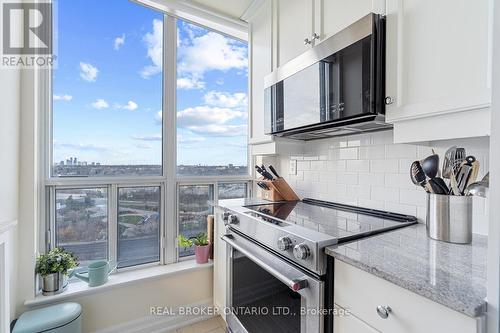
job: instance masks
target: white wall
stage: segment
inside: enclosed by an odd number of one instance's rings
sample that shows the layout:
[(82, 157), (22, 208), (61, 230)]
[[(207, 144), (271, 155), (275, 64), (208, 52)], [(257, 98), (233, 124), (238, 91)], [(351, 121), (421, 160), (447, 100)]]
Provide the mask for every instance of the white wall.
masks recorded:
[(105, 292), (77, 298), (74, 300), (82, 305), (83, 317), (83, 332), (92, 332), (147, 317), (154, 319), (150, 315), (150, 307), (173, 307), (193, 304), (203, 301), (212, 299), (212, 278), (213, 274), (212, 267), (207, 268), (148, 282), (121, 287)]
[[(18, 265), (16, 294), (13, 298), (17, 317), (26, 309), (23, 304), (25, 300), (35, 297), (35, 282), (34, 268), (35, 260), (43, 234), (43, 230), (39, 230), (40, 220), (39, 207), (42, 203), (38, 195), (42, 191), (39, 159), (42, 147), (40, 140), (39, 116), (41, 112), (36, 103), (35, 91), (37, 91), (33, 70), (23, 70), (21, 79), (22, 85), (20, 157), (20, 188), (18, 235), (20, 235), (16, 247)], [(212, 269), (208, 268), (152, 281), (147, 281), (118, 288), (105, 292), (74, 299), (83, 306), (83, 314), (84, 332), (100, 330), (112, 325), (120, 324), (145, 317), (148, 313), (150, 306), (164, 306), (187, 305), (207, 300), (212, 298)]]
[[(393, 144), (393, 131), (367, 134), (311, 141), (303, 144), (303, 154), (285, 153), (278, 156), (281, 173), (301, 197), (308, 197), (407, 214), (417, 216), (421, 223), (425, 221), (426, 207), (426, 195), (423, 189), (414, 185), (410, 180), (409, 171), (412, 162), (432, 154), (432, 147), (441, 157), (451, 145), (458, 145), (466, 148), (467, 154), (476, 156), (482, 166), (479, 177), (483, 176), (489, 169), (489, 138), (464, 139), (418, 144)], [(477, 198), (474, 202), (474, 233), (486, 234), (488, 228), (487, 203), (485, 199)], [(297, 160), (297, 175), (289, 175), (289, 165), (291, 160)]]
[[(0, 227), (14, 223), (18, 220), (19, 151), (19, 129), (20, 107), (20, 71), (12, 69), (0, 69), (0, 157), (2, 162), (0, 164)], [(5, 270), (6, 276), (10, 281), (9, 295), (0, 292), (1, 297), (7, 297), (8, 299), (10, 316), (9, 321), (14, 317), (15, 301), (16, 265), (16, 260), (14, 248), (17, 246), (17, 239), (16, 228), (14, 227), (7, 231), (5, 236), (8, 256), (8, 265), (0, 269)]]

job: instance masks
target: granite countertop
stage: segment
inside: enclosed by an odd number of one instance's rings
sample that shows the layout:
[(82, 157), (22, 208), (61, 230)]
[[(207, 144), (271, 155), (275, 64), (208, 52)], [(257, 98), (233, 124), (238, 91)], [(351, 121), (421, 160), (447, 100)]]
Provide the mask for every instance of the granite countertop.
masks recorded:
[(466, 245), (452, 244), (433, 240), (427, 237), (425, 225), (419, 224), (372, 237), (327, 248), (325, 253), (340, 260), (429, 299), (472, 317), (481, 316), (486, 310), (487, 246), (487, 237), (474, 234), (472, 244)]

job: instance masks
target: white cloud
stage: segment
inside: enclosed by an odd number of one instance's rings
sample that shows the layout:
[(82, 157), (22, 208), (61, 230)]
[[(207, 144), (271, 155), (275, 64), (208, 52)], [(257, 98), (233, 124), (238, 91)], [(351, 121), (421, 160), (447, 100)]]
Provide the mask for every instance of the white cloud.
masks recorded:
[(91, 103), (91, 106), (96, 109), (104, 109), (109, 107), (109, 104), (103, 99), (97, 99), (95, 102)]
[(162, 124), (162, 111), (160, 110), (161, 111), (157, 111), (157, 113), (155, 115), (155, 122), (158, 124)]
[(211, 125), (191, 126), (187, 127), (191, 132), (202, 135), (219, 136), (231, 137), (238, 136), (247, 136), (247, 125), (227, 125), (209, 124)]
[(202, 142), (206, 140), (206, 138), (202, 137), (185, 137), (181, 135), (178, 135), (177, 138), (177, 142), (181, 144), (187, 144), (198, 143)]
[(141, 70), (140, 75), (144, 78), (148, 78), (162, 71), (163, 50), (163, 24), (161, 20), (154, 19), (152, 23), (153, 27), (153, 31), (146, 34), (143, 39), (147, 47), (147, 56), (152, 60), (152, 64), (145, 67)]
[(160, 134), (154, 134), (152, 135), (133, 135), (132, 138), (136, 140), (145, 141), (161, 141), (162, 139), (162, 135)]
[(133, 111), (137, 109), (138, 108), (138, 104), (133, 101), (128, 101), (128, 103), (127, 104), (122, 106), (123, 105), (117, 105), (117, 108)]
[(125, 34), (122, 34), (122, 36), (118, 37), (115, 38), (114, 43), (114, 48), (117, 52), (119, 50), (122, 45), (124, 45), (125, 41)]
[(204, 95), (204, 100), (207, 105), (228, 108), (242, 108), (240, 109), (246, 108), (248, 102), (246, 93), (236, 93), (232, 94), (227, 92), (210, 91)]
[(150, 149), (154, 147), (150, 144), (146, 143), (138, 143), (136, 146), (137, 148), (142, 149)]
[(221, 34), (213, 32), (209, 32), (200, 36), (193, 36), (190, 44), (181, 44), (178, 51), (181, 60), (178, 66), (180, 73), (188, 73), (197, 76), (201, 78), (206, 71), (217, 70), (226, 71), (233, 68), (246, 70), (248, 65), (247, 53), (246, 48), (233, 40)]
[(181, 77), (177, 79), (177, 88), (189, 90), (190, 89), (203, 89), (205, 86), (205, 82), (194, 76), (184, 76), (186, 77)]
[(60, 147), (61, 148), (65, 148), (73, 150), (86, 151), (96, 151), (101, 152), (110, 151), (112, 150), (108, 147), (100, 145), (84, 143), (80, 143), (76, 144), (74, 143), (70, 143), (58, 142), (54, 140), (54, 146)]
[(86, 63), (80, 62), (80, 77), (86, 81), (91, 82), (95, 82), (99, 71), (97, 68), (89, 63)]
[(53, 100), (56, 101), (70, 101), (74, 98), (70, 95), (65, 94), (63, 95), (53, 95)]
[(198, 106), (196, 107), (188, 108), (181, 111), (177, 112), (177, 124), (181, 127), (185, 127), (190, 129), (190, 126), (201, 126), (213, 124), (223, 124), (231, 120), (245, 117), (247, 113), (227, 108), (212, 107), (204, 106)]

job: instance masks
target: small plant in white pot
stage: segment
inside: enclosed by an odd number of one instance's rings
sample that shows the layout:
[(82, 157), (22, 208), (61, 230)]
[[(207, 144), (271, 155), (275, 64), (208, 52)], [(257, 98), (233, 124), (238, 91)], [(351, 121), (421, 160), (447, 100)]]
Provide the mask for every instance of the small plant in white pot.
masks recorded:
[(195, 246), (195, 256), (197, 264), (202, 264), (207, 263), (210, 255), (211, 244), (209, 244), (208, 238), (206, 233), (200, 233), (198, 236), (194, 237), (187, 238), (182, 235), (179, 236), (179, 245), (183, 247), (190, 247)]
[(48, 252), (37, 257), (36, 264), (35, 273), (39, 274), (42, 280), (42, 291), (44, 295), (51, 295), (61, 293), (66, 289), (70, 275), (72, 274), (72, 270), (78, 266), (77, 258), (71, 253), (61, 248), (56, 247)]

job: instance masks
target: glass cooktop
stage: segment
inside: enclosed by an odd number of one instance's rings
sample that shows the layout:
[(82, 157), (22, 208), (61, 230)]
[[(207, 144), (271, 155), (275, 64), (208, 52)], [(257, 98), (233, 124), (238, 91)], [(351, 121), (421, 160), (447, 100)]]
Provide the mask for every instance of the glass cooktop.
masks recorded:
[(417, 223), (417, 219), (412, 216), (353, 206), (322, 201), (313, 199), (303, 199), (302, 201), (290, 202), (283, 202), (246, 206), (244, 206), (252, 211), (249, 213), (264, 223), (271, 223), (286, 228), (287, 225), (293, 224), (298, 225), (338, 238), (340, 242), (402, 227), (412, 224)]

